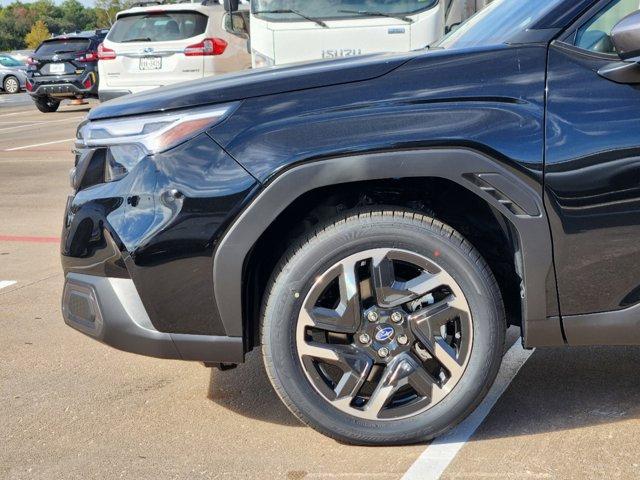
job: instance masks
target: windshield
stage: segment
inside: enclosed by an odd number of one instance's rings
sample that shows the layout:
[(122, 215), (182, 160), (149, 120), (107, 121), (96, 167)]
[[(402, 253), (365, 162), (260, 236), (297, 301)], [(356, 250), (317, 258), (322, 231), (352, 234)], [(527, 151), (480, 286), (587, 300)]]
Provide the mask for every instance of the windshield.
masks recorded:
[(154, 42), (178, 40), (183, 40), (203, 34), (207, 28), (208, 17), (198, 12), (192, 11), (168, 11), (164, 12), (150, 12), (128, 15), (118, 19), (108, 34), (107, 39), (115, 43), (136, 42)]
[(550, 10), (565, 0), (495, 0), (491, 4), (470, 18), (457, 29), (453, 31), (439, 42), (436, 46), (444, 48), (459, 48), (506, 43), (513, 35), (524, 31)]
[[(437, 4), (439, 0), (253, 0), (251, 4), (253, 13), (277, 10), (294, 10), (309, 17), (316, 19), (332, 19), (351, 18), (361, 16), (357, 12), (366, 12), (383, 14), (391, 16), (413, 14), (431, 8)], [(301, 17), (293, 13), (286, 13), (270, 14), (264, 13), (258, 15), (262, 18), (275, 21), (302, 21)]]
[(13, 58), (8, 56), (0, 56), (0, 65), (1, 65), (5, 67), (18, 67), (23, 66), (23, 63), (22, 63), (16, 59)]
[(86, 51), (90, 45), (90, 39), (76, 38), (74, 39), (57, 39), (43, 42), (36, 50), (35, 54), (39, 56), (51, 56), (57, 54), (71, 53), (75, 52)]

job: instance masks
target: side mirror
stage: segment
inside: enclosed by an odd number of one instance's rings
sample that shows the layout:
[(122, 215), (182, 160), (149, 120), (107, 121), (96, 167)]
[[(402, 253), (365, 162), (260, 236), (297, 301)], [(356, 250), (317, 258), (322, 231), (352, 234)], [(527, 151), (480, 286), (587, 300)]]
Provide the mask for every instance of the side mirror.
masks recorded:
[(611, 32), (611, 40), (619, 56), (622, 61), (612, 63), (605, 66), (598, 71), (601, 76), (617, 83), (626, 84), (640, 84), (640, 9), (625, 17), (614, 26)]
[(228, 12), (234, 12), (238, 10), (239, 4), (239, 0), (223, 0), (224, 10)]
[(226, 12), (223, 17), (223, 29), (229, 33), (243, 39), (249, 39), (249, 21), (248, 16), (244, 15), (244, 12)]
[(640, 10), (625, 17), (616, 24), (612, 30), (611, 35), (611, 39), (620, 57), (623, 61), (635, 61), (640, 60)]

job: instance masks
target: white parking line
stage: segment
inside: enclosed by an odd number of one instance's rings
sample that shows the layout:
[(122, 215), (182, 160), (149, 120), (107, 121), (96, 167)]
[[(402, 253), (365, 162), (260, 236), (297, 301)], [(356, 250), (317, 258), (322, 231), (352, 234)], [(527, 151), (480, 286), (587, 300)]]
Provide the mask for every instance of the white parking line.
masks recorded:
[(0, 281), (0, 289), (2, 289), (13, 285), (17, 283), (16, 281)]
[(495, 382), (486, 397), (472, 414), (455, 428), (448, 433), (432, 442), (403, 476), (401, 480), (438, 480), (460, 450), (482, 423), (500, 397), (515, 377), (521, 368), (532, 354), (534, 350), (524, 350), (519, 338), (504, 356), (502, 364)]
[(44, 124), (49, 122), (45, 120), (36, 122), (32, 122), (29, 120), (3, 120), (5, 121), (0, 121), (0, 125), (14, 125), (24, 123), (31, 123)]
[(4, 152), (8, 152), (28, 149), (43, 146), (73, 141), (77, 140), (74, 138), (68, 138), (70, 139), (66, 139), (48, 142), (17, 147), (1, 150)]
[(0, 117), (11, 116), (22, 114), (29, 113), (33, 114), (34, 112), (33, 110), (30, 110), (26, 111), (22, 111), (0, 114)]
[[(11, 127), (0, 128), (0, 132), (4, 132), (16, 130), (23, 128), (33, 127), (34, 126), (38, 126), (42, 124), (42, 122), (33, 123), (24, 125), (19, 125)], [(61, 119), (48, 121), (49, 124), (54, 123), (61, 123), (73, 121), (85, 118), (81, 116), (76, 117), (72, 117)]]

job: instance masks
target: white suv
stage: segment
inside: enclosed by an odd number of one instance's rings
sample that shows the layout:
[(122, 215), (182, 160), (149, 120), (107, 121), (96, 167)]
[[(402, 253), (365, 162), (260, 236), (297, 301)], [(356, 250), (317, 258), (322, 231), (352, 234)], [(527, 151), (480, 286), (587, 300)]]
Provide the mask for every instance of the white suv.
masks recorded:
[(99, 63), (99, 97), (101, 101), (166, 85), (239, 70), (250, 68), (251, 60), (246, 41), (227, 33), (222, 26), (224, 10), (220, 4), (205, 5), (188, 3), (157, 5), (149, 7), (137, 7), (118, 13), (116, 21), (98, 51)]

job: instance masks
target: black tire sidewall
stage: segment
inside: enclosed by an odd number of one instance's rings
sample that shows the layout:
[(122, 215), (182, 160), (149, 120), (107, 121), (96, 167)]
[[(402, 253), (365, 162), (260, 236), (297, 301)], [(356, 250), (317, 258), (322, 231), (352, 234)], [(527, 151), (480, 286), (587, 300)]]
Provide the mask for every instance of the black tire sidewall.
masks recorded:
[(47, 97), (37, 98), (39, 97), (34, 97), (34, 101), (38, 110), (44, 113), (52, 113), (56, 111), (59, 107), (61, 101), (56, 101)]
[[(265, 351), (265, 363), (278, 392), (294, 413), (318, 430), (342, 441), (367, 444), (391, 444), (416, 442), (440, 434), (466, 417), (485, 395), (494, 378), (500, 363), (504, 341), (505, 328), (501, 302), (493, 279), (477, 254), (459, 235), (450, 235), (451, 229), (442, 230), (442, 224), (434, 224), (401, 216), (377, 215), (362, 215), (331, 226), (313, 237), (298, 250), (285, 265), (275, 280), (264, 313), (263, 340)], [(405, 419), (389, 421), (370, 421), (349, 415), (335, 408), (320, 395), (309, 382), (298, 359), (295, 338), (297, 317), (303, 301), (317, 276), (341, 260), (355, 253), (374, 248), (393, 248), (409, 250), (430, 258), (449, 273), (462, 288), (472, 313), (474, 338), (468, 365), (462, 378), (449, 395), (427, 411)]]

